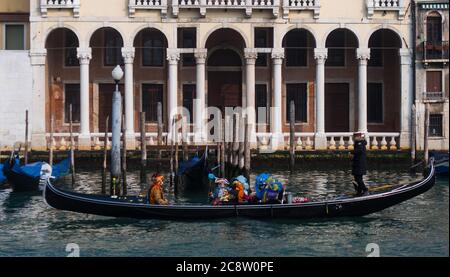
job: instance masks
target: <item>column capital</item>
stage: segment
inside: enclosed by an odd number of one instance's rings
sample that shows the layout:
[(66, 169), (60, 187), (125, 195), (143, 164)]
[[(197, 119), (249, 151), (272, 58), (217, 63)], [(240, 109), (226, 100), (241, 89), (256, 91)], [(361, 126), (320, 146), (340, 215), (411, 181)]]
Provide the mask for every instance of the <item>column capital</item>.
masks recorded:
[(133, 47), (124, 47), (121, 49), (122, 55), (122, 56), (124, 59), (124, 63), (127, 64), (133, 64), (135, 55), (135, 48)]
[(180, 59), (180, 52), (178, 48), (167, 48), (167, 59), (169, 62), (169, 64), (176, 65)]
[(315, 48), (314, 51), (314, 57), (317, 61), (317, 63), (324, 63), (327, 58), (328, 53), (328, 49), (326, 48)]
[(370, 52), (371, 54), (370, 48), (357, 48), (356, 51), (356, 56), (358, 60), (364, 60), (366, 61), (370, 59)]
[(412, 54), (410, 49), (406, 48), (401, 48), (399, 49), (400, 63), (403, 65), (408, 65), (412, 64)]
[(92, 49), (90, 48), (77, 48), (77, 56), (80, 62), (80, 64), (89, 64), (89, 63), (92, 58)]
[(245, 48), (244, 51), (244, 56), (246, 60), (247, 64), (255, 64), (257, 59), (258, 55), (257, 49), (253, 48)]
[(207, 49), (205, 48), (198, 48), (194, 50), (194, 54), (196, 61), (197, 64), (204, 64), (206, 62), (207, 54)]
[(46, 61), (47, 50), (45, 49), (33, 49), (31, 50), (30, 50), (29, 54), (32, 66), (41, 65), (45, 65)]
[(280, 60), (284, 59), (285, 55), (285, 53), (284, 48), (273, 48), (271, 54), (271, 58), (274, 60)]

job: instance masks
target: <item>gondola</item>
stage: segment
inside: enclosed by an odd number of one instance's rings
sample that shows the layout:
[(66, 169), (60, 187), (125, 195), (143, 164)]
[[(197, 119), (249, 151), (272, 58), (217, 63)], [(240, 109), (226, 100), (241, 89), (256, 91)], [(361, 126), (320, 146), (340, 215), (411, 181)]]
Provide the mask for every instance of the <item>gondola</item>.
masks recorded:
[[(8, 161), (3, 164), (3, 172), (6, 177), (8, 182), (11, 186), (15, 192), (35, 191), (39, 190), (40, 186), (41, 172), (43, 166), (48, 164), (44, 162), (37, 162), (25, 165), (20, 165), (20, 159), (17, 157), (12, 160), (13, 161)], [(52, 171), (52, 176), (59, 178), (69, 174), (70, 172), (70, 157), (69, 157), (51, 167)]]
[(303, 219), (310, 218), (324, 218), (358, 216), (363, 216), (383, 210), (419, 195), (430, 189), (435, 184), (435, 168), (432, 161), (425, 178), (420, 181), (406, 184), (376, 186), (369, 195), (357, 197), (351, 196), (339, 196), (332, 198), (314, 200), (310, 202), (295, 204), (285, 204), (223, 205), (219, 206), (203, 205), (176, 205), (162, 206), (146, 204), (146, 198), (136, 197), (115, 197), (100, 195), (89, 195), (63, 190), (55, 187), (52, 183), (51, 178), (47, 179), (44, 191), (44, 198), (47, 204), (53, 208), (81, 213), (105, 216), (147, 219), (211, 219), (234, 217), (267, 218)]
[(1, 185), (5, 183), (7, 179), (3, 172), (4, 164), (0, 164), (0, 185)]
[(435, 152), (431, 152), (430, 155), (432, 157), (435, 159), (435, 163), (436, 173), (438, 175), (448, 175), (449, 173), (449, 153)]
[(188, 191), (200, 191), (204, 190), (208, 188), (208, 182), (206, 176), (208, 175), (209, 165), (207, 157), (207, 151), (200, 157), (195, 156), (187, 161), (181, 162), (178, 168), (177, 173), (175, 177), (177, 192)]

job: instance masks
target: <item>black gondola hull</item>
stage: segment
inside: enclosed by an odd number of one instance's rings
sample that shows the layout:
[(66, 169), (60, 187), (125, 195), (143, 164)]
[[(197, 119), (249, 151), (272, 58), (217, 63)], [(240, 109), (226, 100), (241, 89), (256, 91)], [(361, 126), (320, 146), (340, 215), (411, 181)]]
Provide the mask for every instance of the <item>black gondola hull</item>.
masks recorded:
[(8, 182), (11, 186), (14, 191), (17, 192), (37, 191), (39, 188), (40, 178), (31, 177), (26, 175), (17, 173), (11, 170), (8, 171), (4, 173), (7, 178)]
[(145, 200), (134, 196), (121, 199), (117, 199), (101, 195), (89, 195), (66, 191), (54, 187), (49, 180), (44, 190), (44, 198), (48, 205), (57, 209), (104, 216), (137, 218), (180, 219), (212, 219), (232, 217), (271, 218), (288, 218), (292, 219), (315, 218), (323, 218), (357, 216), (362, 216), (380, 211), (412, 198), (429, 190), (435, 184), (434, 167), (432, 166), (427, 177), (423, 181), (401, 186), (397, 186), (391, 190), (367, 196), (346, 198), (297, 204), (251, 205), (224, 205), (220, 206), (198, 205), (176, 205), (162, 206), (145, 204)]

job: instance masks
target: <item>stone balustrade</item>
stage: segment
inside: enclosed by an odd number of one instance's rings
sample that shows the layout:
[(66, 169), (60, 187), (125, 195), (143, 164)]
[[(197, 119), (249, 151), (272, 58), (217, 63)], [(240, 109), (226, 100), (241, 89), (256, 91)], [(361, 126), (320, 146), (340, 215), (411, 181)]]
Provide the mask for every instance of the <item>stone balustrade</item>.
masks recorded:
[(73, 16), (75, 17), (79, 17), (80, 13), (80, 0), (41, 0), (40, 7), (41, 16), (43, 17), (47, 17), (48, 11), (50, 9), (63, 9), (72, 10), (73, 12)]
[(275, 18), (278, 14), (280, 5), (279, 0), (172, 0), (172, 9), (174, 16), (178, 16), (180, 9), (199, 9), (200, 15), (204, 17), (206, 14), (207, 9), (238, 9), (245, 10), (246, 16), (250, 17), (252, 15), (253, 9), (271, 9)]
[(292, 10), (312, 10), (314, 13), (314, 19), (318, 19), (320, 15), (320, 1), (318, 0), (283, 0), (283, 17), (288, 19), (289, 15), (289, 11)]
[(398, 13), (398, 19), (403, 21), (405, 14), (406, 9), (405, 5), (404, 0), (367, 0), (367, 16), (370, 20), (373, 16), (375, 11), (397, 11)]
[(136, 12), (136, 10), (160, 10), (161, 12), (161, 16), (166, 18), (167, 14), (167, 9), (168, 7), (167, 0), (129, 0), (129, 17), (134, 17)]

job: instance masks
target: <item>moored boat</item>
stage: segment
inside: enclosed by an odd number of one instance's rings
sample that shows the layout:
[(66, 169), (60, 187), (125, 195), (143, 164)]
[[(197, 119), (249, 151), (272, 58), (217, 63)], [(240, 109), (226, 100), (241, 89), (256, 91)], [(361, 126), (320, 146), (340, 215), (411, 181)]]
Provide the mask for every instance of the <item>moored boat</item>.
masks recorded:
[(175, 219), (209, 219), (233, 217), (272, 218), (287, 218), (292, 219), (315, 218), (326, 218), (350, 216), (362, 216), (380, 211), (412, 198), (429, 190), (435, 184), (435, 169), (434, 164), (431, 160), (427, 175), (420, 181), (404, 184), (378, 186), (368, 195), (356, 197), (352, 196), (339, 196), (332, 198), (313, 200), (309, 202), (290, 204), (261, 204), (227, 205), (214, 206), (208, 205), (172, 205), (164, 206), (148, 204), (146, 198), (134, 196), (124, 197), (114, 197), (103, 195), (90, 195), (64, 190), (57, 188), (52, 184), (52, 180), (48, 177), (44, 191), (44, 199), (49, 206), (57, 209), (81, 213), (115, 217)]
[(40, 186), (39, 187), (43, 167), (50, 167), (51, 172), (48, 172), (56, 178), (59, 178), (69, 174), (70, 172), (70, 157), (63, 160), (59, 163), (51, 167), (47, 163), (43, 162), (37, 162), (25, 165), (20, 165), (20, 160), (17, 156), (12, 162), (7, 161), (2, 165), (4, 166), (3, 171), (7, 179), (8, 183), (12, 186), (13, 190), (17, 192), (32, 191), (38, 190)]

